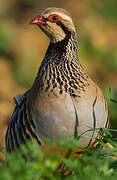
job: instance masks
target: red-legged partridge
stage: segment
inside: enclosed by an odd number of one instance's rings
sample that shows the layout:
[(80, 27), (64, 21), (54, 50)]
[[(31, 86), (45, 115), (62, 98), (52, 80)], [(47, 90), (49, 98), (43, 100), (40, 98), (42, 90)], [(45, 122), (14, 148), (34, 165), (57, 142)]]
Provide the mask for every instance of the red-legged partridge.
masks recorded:
[(72, 136), (85, 135), (89, 136), (89, 138), (81, 138), (80, 140), (83, 145), (88, 145), (96, 135), (95, 130), (91, 131), (87, 131), (91, 128), (101, 128), (108, 127), (109, 124), (108, 119), (108, 110), (107, 103), (100, 88), (97, 86), (85, 72), (81, 65), (77, 56), (77, 44), (76, 33), (74, 25), (70, 15), (66, 10), (58, 8), (48, 8), (43, 11), (35, 18), (29, 24), (36, 24), (50, 39), (50, 43), (44, 58), (39, 69), (37, 76), (31, 88), (23, 95), (19, 95), (15, 97), (16, 105), (15, 109), (9, 123), (8, 129), (6, 135), (6, 147), (7, 151), (11, 151), (15, 149), (21, 144), (26, 142), (27, 139), (35, 138), (41, 146), (44, 138), (49, 138), (54, 140), (58, 140), (62, 136), (68, 137)]

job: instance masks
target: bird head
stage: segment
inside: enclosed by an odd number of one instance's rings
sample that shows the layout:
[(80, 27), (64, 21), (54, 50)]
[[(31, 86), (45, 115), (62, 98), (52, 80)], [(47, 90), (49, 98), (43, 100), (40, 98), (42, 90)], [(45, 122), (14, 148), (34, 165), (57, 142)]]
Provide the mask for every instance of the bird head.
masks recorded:
[(69, 13), (65, 10), (60, 8), (56, 8), (52, 7), (54, 8), (48, 8), (41, 12), (38, 16), (31, 20), (30, 24), (34, 24), (39, 26), (44, 33), (49, 37), (52, 43), (55, 43), (61, 41), (66, 37), (68, 33), (74, 31), (75, 33), (75, 28), (71, 17)]

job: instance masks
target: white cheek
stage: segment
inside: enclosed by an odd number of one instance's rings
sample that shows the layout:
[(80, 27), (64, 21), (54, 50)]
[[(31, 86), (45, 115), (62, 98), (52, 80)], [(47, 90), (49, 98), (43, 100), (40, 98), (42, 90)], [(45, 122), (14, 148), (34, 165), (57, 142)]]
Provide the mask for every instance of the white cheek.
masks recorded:
[(62, 29), (60, 28), (62, 27), (60, 27), (54, 23), (48, 23), (48, 25), (46, 29), (48, 33), (48, 35), (49, 33), (51, 38), (52, 36), (51, 41), (52, 42), (54, 43), (60, 41), (64, 39), (66, 35)]

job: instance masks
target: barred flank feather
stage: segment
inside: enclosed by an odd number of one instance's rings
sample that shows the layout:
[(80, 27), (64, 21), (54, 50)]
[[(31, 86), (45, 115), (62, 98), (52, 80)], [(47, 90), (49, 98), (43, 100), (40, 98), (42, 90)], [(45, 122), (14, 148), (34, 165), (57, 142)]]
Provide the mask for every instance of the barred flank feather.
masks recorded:
[(23, 97), (21, 102), (16, 104), (16, 106), (12, 116), (10, 120), (6, 135), (6, 147), (7, 151), (11, 151), (15, 149), (21, 145), (22, 143), (26, 143), (27, 140), (33, 138), (35, 138), (40, 145), (41, 145), (41, 142), (40, 142), (37, 134), (35, 130), (36, 128), (34, 123), (31, 117), (31, 114), (28, 105), (28, 101), (25, 96), (21, 96)]

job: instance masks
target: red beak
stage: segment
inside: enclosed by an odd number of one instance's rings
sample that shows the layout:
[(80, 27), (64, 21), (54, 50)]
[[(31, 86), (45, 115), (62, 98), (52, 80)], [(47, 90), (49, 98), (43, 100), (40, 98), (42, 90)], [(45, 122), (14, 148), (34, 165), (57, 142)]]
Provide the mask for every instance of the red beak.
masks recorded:
[(37, 17), (32, 20), (31, 21), (29, 24), (34, 24), (42, 26), (46, 24), (46, 22), (45, 22), (43, 17), (42, 16), (38, 16), (40, 17)]

